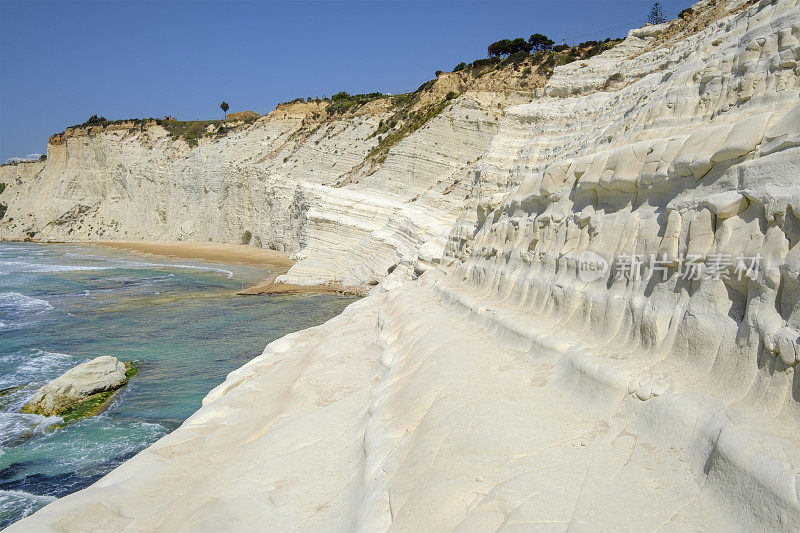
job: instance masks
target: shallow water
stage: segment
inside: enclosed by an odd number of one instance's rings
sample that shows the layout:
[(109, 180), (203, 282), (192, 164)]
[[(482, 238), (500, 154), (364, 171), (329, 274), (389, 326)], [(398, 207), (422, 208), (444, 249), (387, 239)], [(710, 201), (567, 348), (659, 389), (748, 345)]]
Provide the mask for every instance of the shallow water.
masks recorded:
[[(230, 372), (261, 353), (266, 344), (290, 332), (319, 324), (334, 316), (356, 298), (332, 295), (236, 297), (233, 290), (264, 278), (267, 272), (256, 268), (179, 260), (147, 259), (100, 247), (0, 242), (0, 530), (57, 498), (88, 486), (122, 462), (178, 426), (200, 406), (201, 399)], [(57, 429), (49, 428), (61, 420), (18, 413), (38, 388), (72, 367), (100, 355), (112, 355), (123, 361), (138, 361), (140, 372), (115, 398), (106, 413)]]

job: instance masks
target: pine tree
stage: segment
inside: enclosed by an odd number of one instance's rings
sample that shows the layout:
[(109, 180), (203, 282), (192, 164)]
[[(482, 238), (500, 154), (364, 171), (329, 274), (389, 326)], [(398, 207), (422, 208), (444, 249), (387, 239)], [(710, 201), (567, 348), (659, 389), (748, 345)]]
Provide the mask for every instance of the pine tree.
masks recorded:
[(648, 16), (647, 22), (651, 24), (660, 24), (666, 22), (666, 19), (664, 15), (663, 10), (659, 2), (653, 4)]

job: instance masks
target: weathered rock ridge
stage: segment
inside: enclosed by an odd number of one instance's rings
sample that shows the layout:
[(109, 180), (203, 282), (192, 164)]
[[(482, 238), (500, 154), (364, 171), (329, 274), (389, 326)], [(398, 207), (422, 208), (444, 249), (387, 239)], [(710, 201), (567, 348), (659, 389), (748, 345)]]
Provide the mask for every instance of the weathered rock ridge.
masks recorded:
[[(283, 246), (301, 259), (285, 277), (294, 282), (335, 281), (376, 286), (369, 295), (326, 324), (281, 338), (206, 396), (203, 407), (178, 429), (86, 490), (53, 503), (10, 530), (85, 530), (95, 526), (134, 531), (217, 530), (552, 530), (797, 530), (800, 525), (800, 155), (800, 9), (796, 0), (720, 3), (729, 14), (685, 34), (675, 22), (631, 31), (624, 43), (597, 57), (559, 67), (535, 97), (516, 105), (497, 91), (467, 91), (424, 127), (394, 146), (382, 166), (356, 168), (377, 141), (369, 136), (379, 113), (324, 126), (299, 144), (289, 118), (261, 120), (254, 128), (175, 158), (167, 154), (176, 148), (151, 131), (153, 150), (111, 135), (83, 139), (61, 155), (53, 154), (2, 196), (15, 220), (33, 220), (46, 238), (64, 238), (62, 226), (46, 223), (74, 206), (78, 190), (99, 221), (119, 220), (112, 236), (237, 239), (242, 228), (251, 229), (262, 245)], [(150, 202), (174, 207), (185, 222), (168, 225), (142, 203), (123, 220), (116, 210), (134, 183)], [(597, 279), (580, 274), (587, 256), (611, 264)], [(31, 193), (25, 180), (39, 181), (49, 198)], [(724, 8), (701, 1), (694, 11)], [(60, 174), (46, 169), (62, 163)]]

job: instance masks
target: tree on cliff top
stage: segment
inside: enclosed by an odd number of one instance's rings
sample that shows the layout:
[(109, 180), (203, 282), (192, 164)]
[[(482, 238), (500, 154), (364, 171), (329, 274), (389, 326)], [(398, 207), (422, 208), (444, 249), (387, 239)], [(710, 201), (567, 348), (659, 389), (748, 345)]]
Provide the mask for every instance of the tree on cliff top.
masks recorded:
[(655, 2), (652, 7), (647, 18), (647, 22), (653, 24), (661, 24), (667, 21), (664, 15), (663, 10), (659, 2)]
[(528, 43), (525, 39), (519, 37), (512, 40), (510, 43), (511, 54), (521, 52), (529, 53), (532, 49), (532, 45)]
[(227, 112), (229, 108), (229, 104), (225, 101), (222, 101), (220, 105), (220, 109), (222, 109), (225, 114), (225, 118), (227, 121)]
[(508, 39), (503, 39), (495, 42), (488, 46), (487, 52), (490, 57), (495, 56), (502, 56), (522, 53), (527, 54), (534, 50), (550, 50), (553, 46), (555, 42), (539, 32), (530, 36), (527, 41), (523, 38), (519, 37), (512, 40)]
[(505, 55), (510, 53), (510, 47), (511, 41), (508, 39), (503, 39), (493, 43), (488, 46), (487, 50), (489, 57), (496, 56)]
[(488, 46), (487, 50), (490, 57), (493, 56), (497, 56), (513, 54), (521, 52), (528, 53), (531, 51), (532, 47), (525, 39), (519, 37), (512, 40), (504, 39), (495, 42)]
[(553, 40), (549, 38), (545, 35), (540, 33), (535, 34), (531, 35), (528, 41), (534, 50), (547, 50), (552, 49), (553, 45), (555, 44)]

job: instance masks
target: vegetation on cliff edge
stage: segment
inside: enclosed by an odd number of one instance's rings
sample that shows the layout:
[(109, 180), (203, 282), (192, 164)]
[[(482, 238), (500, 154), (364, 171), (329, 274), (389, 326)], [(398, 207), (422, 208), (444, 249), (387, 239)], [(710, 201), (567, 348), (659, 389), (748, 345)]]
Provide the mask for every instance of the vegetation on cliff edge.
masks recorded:
[[(173, 139), (182, 139), (191, 146), (197, 146), (199, 139), (205, 137), (219, 137), (233, 131), (235, 127), (228, 127), (225, 120), (199, 120), (181, 121), (168, 116), (163, 119), (143, 118), (120, 119), (111, 121), (102, 116), (92, 115), (87, 121), (81, 124), (71, 126), (66, 129), (86, 129), (95, 127), (104, 128), (116, 125), (128, 125), (131, 132), (142, 131), (147, 127), (154, 124), (165, 128)], [(235, 121), (242, 124), (249, 125), (255, 122), (259, 116), (254, 116)]]
[[(470, 63), (460, 62), (453, 70), (477, 79), (491, 72), (509, 67), (517, 70), (521, 67), (523, 76), (531, 75), (534, 69), (546, 78), (551, 75), (554, 67), (578, 60), (584, 60), (611, 48), (623, 40), (608, 38), (602, 41), (586, 41), (574, 46), (564, 44), (555, 46), (553, 40), (538, 32), (526, 39), (519, 37), (496, 41), (487, 47), (488, 58), (474, 60)], [(422, 105), (420, 95), (432, 89), (436, 82), (434, 78), (424, 83), (417, 90), (407, 93), (393, 95), (376, 92), (356, 94), (341, 91), (330, 97), (297, 98), (287, 103), (313, 102), (317, 103), (326, 102), (325, 114), (330, 117), (351, 113), (370, 102), (381, 99), (387, 99), (392, 116), (382, 122), (372, 136), (378, 136), (378, 144), (368, 155), (381, 163), (390, 148), (406, 136), (421, 127), (445, 108), (449, 101), (458, 96), (458, 92), (450, 91), (443, 100)], [(85, 122), (69, 128), (82, 129), (126, 124), (133, 131), (155, 124), (165, 128), (173, 139), (182, 139), (191, 146), (196, 146), (202, 137), (221, 137), (232, 130), (223, 120), (202, 120), (180, 121), (168, 116), (163, 119), (128, 119), (111, 121), (102, 116), (93, 115)], [(251, 125), (257, 118), (248, 118), (241, 121)], [(227, 114), (227, 102), (221, 102), (220, 107)], [(444, 73), (437, 70), (437, 78)]]

